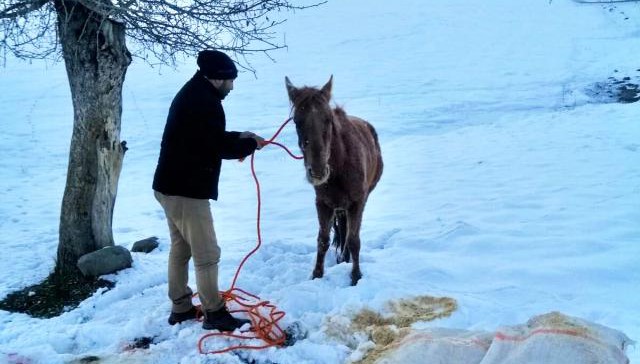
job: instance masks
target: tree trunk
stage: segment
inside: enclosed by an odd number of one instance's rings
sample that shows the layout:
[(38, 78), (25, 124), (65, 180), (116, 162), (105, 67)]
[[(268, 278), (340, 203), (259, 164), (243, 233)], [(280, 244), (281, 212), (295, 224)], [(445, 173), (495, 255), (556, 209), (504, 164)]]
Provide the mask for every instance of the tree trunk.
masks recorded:
[(131, 61), (131, 56), (125, 45), (125, 26), (70, 0), (55, 0), (59, 36), (71, 90), (74, 113), (74, 123), (70, 149), (67, 178), (61, 211), (56, 273), (63, 273), (76, 270), (76, 264), (79, 257), (104, 247), (113, 245), (112, 220), (118, 180), (126, 147), (120, 141), (120, 131), (122, 108), (122, 88), (127, 68)]

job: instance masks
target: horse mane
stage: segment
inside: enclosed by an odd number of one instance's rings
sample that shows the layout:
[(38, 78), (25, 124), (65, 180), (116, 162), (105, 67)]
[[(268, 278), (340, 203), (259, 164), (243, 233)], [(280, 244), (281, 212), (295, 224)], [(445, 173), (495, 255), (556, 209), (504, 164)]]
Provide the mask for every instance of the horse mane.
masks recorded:
[[(295, 95), (293, 102), (293, 107), (302, 107), (309, 104), (316, 103), (329, 103), (330, 100), (327, 100), (323, 93), (317, 89), (312, 87), (303, 87), (298, 89)], [(334, 116), (334, 121), (341, 122), (348, 119), (347, 113), (345, 111), (342, 106), (336, 106), (332, 109)]]
[(293, 107), (299, 107), (305, 104), (314, 103), (327, 103), (329, 102), (320, 90), (312, 87), (302, 87), (296, 91), (293, 101)]
[(347, 119), (347, 115), (343, 108), (340, 106), (336, 106), (333, 110), (333, 111), (335, 118), (333, 119), (338, 119), (336, 120), (341, 121)]

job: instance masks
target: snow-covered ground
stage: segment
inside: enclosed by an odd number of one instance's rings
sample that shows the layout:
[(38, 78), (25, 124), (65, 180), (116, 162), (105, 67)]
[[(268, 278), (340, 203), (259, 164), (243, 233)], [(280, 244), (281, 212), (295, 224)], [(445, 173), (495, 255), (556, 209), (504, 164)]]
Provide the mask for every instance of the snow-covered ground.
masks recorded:
[[(114, 219), (115, 242), (129, 248), (134, 241), (153, 235), (160, 237), (160, 248), (148, 255), (135, 253), (133, 268), (107, 277), (117, 282), (115, 289), (89, 298), (76, 309), (46, 321), (0, 310), (0, 362), (65, 363), (95, 354), (106, 362), (177, 363), (340, 363), (350, 359), (353, 349), (325, 332), (332, 316), (346, 316), (365, 307), (381, 311), (388, 300), (424, 295), (453, 297), (460, 307), (451, 317), (417, 325), (491, 331), (501, 326), (523, 323), (532, 316), (556, 310), (622, 331), (632, 339), (640, 340), (640, 104), (602, 103), (588, 91), (610, 77), (640, 81), (640, 3), (582, 5), (568, 0), (388, 1), (331, 1), (322, 7), (295, 13), (280, 30), (286, 36), (288, 50), (273, 53), (276, 63), (260, 56), (251, 60), (258, 74), (242, 73), (225, 104), (229, 130), (254, 130), (268, 138), (288, 116), (289, 106), (283, 79), (287, 74), (295, 85), (322, 85), (334, 74), (334, 101), (351, 113), (373, 122), (380, 136), (385, 167), (381, 182), (369, 199), (362, 230), (362, 279), (356, 288), (349, 285), (349, 264), (336, 265), (330, 254), (324, 279), (309, 280), (315, 255), (317, 229), (312, 187), (305, 182), (302, 166), (277, 148), (266, 148), (256, 154), (256, 166), (263, 190), (263, 246), (247, 263), (237, 285), (270, 301), (286, 312), (284, 326), (297, 322), (309, 335), (287, 348), (204, 356), (195, 347), (203, 331), (196, 322), (171, 327), (165, 322), (170, 309), (166, 280), (168, 233), (163, 213), (152, 194), (151, 185), (167, 110), (172, 97), (195, 70), (195, 60), (189, 59), (176, 70), (150, 68), (138, 60), (129, 69), (125, 85), (122, 137), (129, 145), (121, 177)], [(0, 246), (4, 262), (0, 266), (0, 297), (44, 279), (53, 268), (72, 121), (70, 96), (63, 64), (25, 63), (9, 59), (0, 72)], [(248, 162), (224, 162), (219, 200), (211, 205), (223, 255), (220, 269), (222, 289), (229, 285), (239, 261), (255, 244), (256, 196)], [(128, 351), (124, 348), (138, 337), (154, 337), (150, 348)], [(294, 128), (287, 128), (279, 140), (293, 147), (296, 143)], [(631, 347), (628, 354), (632, 363), (640, 362), (640, 349)]]

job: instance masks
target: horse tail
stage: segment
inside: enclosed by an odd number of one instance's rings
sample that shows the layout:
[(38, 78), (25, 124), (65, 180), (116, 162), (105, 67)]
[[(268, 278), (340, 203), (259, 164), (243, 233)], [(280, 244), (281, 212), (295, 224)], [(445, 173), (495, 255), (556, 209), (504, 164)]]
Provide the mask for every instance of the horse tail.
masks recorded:
[(334, 215), (333, 222), (333, 230), (334, 235), (333, 238), (332, 245), (336, 247), (336, 257), (337, 263), (346, 262), (350, 262), (350, 254), (349, 250), (347, 246), (347, 220), (346, 211), (342, 210), (336, 210)]

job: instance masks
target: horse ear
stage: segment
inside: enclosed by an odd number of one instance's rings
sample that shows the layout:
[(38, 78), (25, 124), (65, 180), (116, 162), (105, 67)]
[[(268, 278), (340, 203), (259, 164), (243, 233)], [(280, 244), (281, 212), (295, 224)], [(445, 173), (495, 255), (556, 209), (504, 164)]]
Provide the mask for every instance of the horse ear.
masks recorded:
[(293, 86), (293, 85), (287, 76), (285, 76), (285, 82), (289, 98), (291, 102), (293, 102), (297, 93), (297, 88)]
[(331, 98), (332, 86), (333, 76), (332, 74), (328, 82), (322, 87), (321, 91), (325, 96), (329, 101)]

